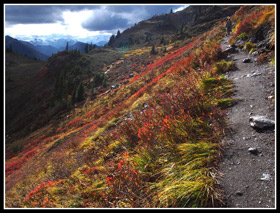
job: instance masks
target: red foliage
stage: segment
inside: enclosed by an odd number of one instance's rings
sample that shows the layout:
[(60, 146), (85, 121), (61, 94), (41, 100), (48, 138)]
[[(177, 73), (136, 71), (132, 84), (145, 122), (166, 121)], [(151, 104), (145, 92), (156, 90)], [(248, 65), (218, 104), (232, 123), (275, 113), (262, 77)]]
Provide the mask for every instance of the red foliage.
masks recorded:
[(6, 152), (5, 154), (5, 158), (8, 159), (9, 159), (15, 156), (15, 153), (11, 152)]
[(177, 70), (183, 65), (186, 67), (188, 67), (191, 61), (193, 56), (190, 56), (186, 58), (177, 63), (176, 62), (173, 66), (166, 70), (166, 71), (155, 78), (151, 80), (151, 81), (142, 88), (139, 90), (126, 101), (128, 102), (132, 100), (132, 99), (137, 97), (141, 95), (145, 90), (154, 84), (163, 77), (167, 74), (173, 72)]
[(57, 128), (56, 131), (56, 133), (60, 133), (63, 129), (62, 126), (61, 128)]
[(23, 165), (25, 163), (35, 156), (36, 152), (37, 151), (39, 147), (36, 147), (26, 152), (20, 159), (16, 159), (10, 163), (5, 166), (5, 175), (7, 176), (14, 172), (16, 170), (20, 169)]
[(129, 155), (128, 153), (124, 153), (122, 158), (117, 162), (116, 163), (114, 169), (111, 174), (107, 176), (105, 182), (107, 183), (108, 189), (108, 193), (110, 193), (110, 198), (112, 202), (116, 199), (119, 200), (123, 200), (128, 199), (132, 201), (133, 202), (137, 202), (138, 194), (140, 192), (140, 188), (142, 187), (141, 181), (138, 172), (133, 167), (133, 163), (129, 161)]
[(81, 118), (77, 118), (71, 121), (67, 124), (66, 123), (66, 128), (69, 128), (78, 127), (84, 124), (84, 120)]
[(189, 44), (168, 55), (161, 59), (160, 59), (153, 64), (147, 66), (148, 69), (154, 69), (160, 66), (165, 62), (171, 59), (180, 54), (184, 51), (192, 46), (193, 46), (194, 43), (193, 42)]
[(27, 149), (31, 147), (37, 146), (39, 142), (40, 142), (47, 136), (43, 135), (39, 137), (30, 142), (26, 145), (25, 144), (24, 149)]
[(94, 110), (89, 112), (88, 112), (86, 116), (88, 118), (90, 118), (95, 115), (95, 111)]
[(95, 125), (91, 125), (90, 127), (90, 125), (87, 127), (86, 128), (83, 132), (85, 134), (87, 134), (92, 132), (97, 129), (97, 126)]
[(134, 77), (131, 82), (133, 82), (135, 81), (149, 72), (149, 71), (159, 67), (160, 66), (164, 63), (172, 59), (176, 56), (177, 56), (187, 49), (193, 46), (194, 43), (193, 42), (189, 44), (166, 56), (156, 61), (152, 64), (150, 64), (146, 67), (146, 71), (137, 76)]
[(240, 34), (244, 32), (247, 33), (249, 33), (252, 29), (253, 31), (255, 24), (256, 26), (257, 21), (263, 14), (263, 12), (261, 11), (258, 13), (253, 14), (248, 17), (243, 19), (238, 26), (238, 27), (235, 33), (235, 37), (236, 37)]
[[(53, 201), (51, 200), (49, 200), (48, 196), (44, 196), (47, 188), (54, 186), (62, 182), (64, 180), (60, 180), (55, 182), (51, 181), (41, 182), (35, 189), (28, 193), (28, 195), (24, 198), (23, 202), (28, 203), (29, 203), (33, 206), (37, 206), (45, 208), (46, 207)], [(38, 196), (40, 197), (37, 197)]]
[(28, 200), (34, 195), (38, 193), (38, 192), (44, 188), (50, 187), (54, 185), (55, 183), (56, 182), (48, 181), (46, 182), (41, 182), (33, 191), (29, 192), (29, 193), (25, 199), (24, 198), (24, 202)]

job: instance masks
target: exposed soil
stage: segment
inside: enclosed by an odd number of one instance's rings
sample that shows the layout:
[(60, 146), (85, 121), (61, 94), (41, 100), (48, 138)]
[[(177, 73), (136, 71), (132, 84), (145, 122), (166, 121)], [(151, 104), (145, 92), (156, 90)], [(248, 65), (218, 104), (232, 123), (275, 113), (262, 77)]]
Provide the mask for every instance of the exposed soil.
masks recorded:
[[(230, 108), (227, 113), (227, 117), (229, 129), (223, 140), (223, 148), (224, 146), (223, 157), (220, 163), (220, 169), (221, 175), (218, 179), (220, 186), (224, 192), (225, 198), (225, 207), (230, 208), (275, 208), (275, 167), (275, 130), (271, 130), (257, 131), (250, 126), (249, 121), (249, 117), (255, 115), (263, 115), (270, 119), (275, 120), (275, 107), (269, 96), (275, 95), (275, 67), (272, 67), (267, 64), (258, 64), (256, 61), (257, 57), (252, 56), (242, 50), (236, 48), (237, 52), (229, 55), (227, 59), (235, 61), (237, 69), (226, 73), (226, 77), (233, 81), (235, 92), (232, 98), (237, 100), (237, 104)], [(221, 44), (224, 51), (229, 46), (227, 42), (229, 37), (225, 37)], [(269, 180), (261, 180), (264, 174), (270, 174)], [(255, 148), (258, 150), (254, 153), (249, 153), (248, 148)], [(245, 58), (251, 58), (251, 63), (242, 63)], [(253, 72), (258, 74), (252, 76)]]

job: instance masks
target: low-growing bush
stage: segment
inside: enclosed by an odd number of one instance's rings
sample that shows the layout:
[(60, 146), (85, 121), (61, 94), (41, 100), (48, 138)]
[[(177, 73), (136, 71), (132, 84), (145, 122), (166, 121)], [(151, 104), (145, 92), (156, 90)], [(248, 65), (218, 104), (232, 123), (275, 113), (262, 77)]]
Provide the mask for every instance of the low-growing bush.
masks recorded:
[(256, 47), (256, 46), (257, 45), (250, 42), (246, 42), (244, 46), (244, 50), (248, 51), (248, 52), (252, 51), (250, 50)]
[(235, 103), (233, 99), (229, 98), (224, 99), (218, 100), (217, 106), (218, 105), (221, 109), (225, 109), (229, 107), (230, 107)]
[(215, 68), (214, 68), (218, 73), (222, 73), (226, 72), (230, 70), (234, 70), (236, 68), (234, 62), (232, 61), (226, 62), (228, 61), (222, 60), (220, 61), (215, 64)]
[(249, 39), (248, 38), (248, 34), (244, 32), (242, 32), (239, 36), (238, 34), (238, 39), (245, 40)]

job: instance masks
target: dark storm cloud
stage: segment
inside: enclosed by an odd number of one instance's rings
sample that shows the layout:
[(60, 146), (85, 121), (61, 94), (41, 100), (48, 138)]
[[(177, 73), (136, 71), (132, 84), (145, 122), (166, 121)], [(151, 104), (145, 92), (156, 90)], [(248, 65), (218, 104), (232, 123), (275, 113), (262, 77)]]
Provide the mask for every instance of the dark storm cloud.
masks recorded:
[(71, 11), (92, 10), (93, 12), (91, 17), (80, 25), (84, 28), (91, 31), (113, 30), (118, 29), (124, 29), (131, 26), (136, 23), (144, 19), (150, 18), (154, 15), (158, 15), (170, 12), (171, 8), (174, 10), (178, 8), (183, 5), (130, 5), (5, 5), (5, 17), (6, 25), (21, 24), (55, 23), (59, 22), (63, 23), (62, 11)]
[(128, 21), (128, 20), (118, 15), (109, 13), (110, 12), (103, 11), (102, 14), (99, 12), (95, 12), (93, 16), (89, 19), (83, 23), (82, 22), (82, 27), (90, 31), (103, 31), (110, 30), (127, 28), (129, 26)]
[(59, 8), (52, 6), (47, 6), (39, 5), (41, 6), (35, 5), (6, 5), (5, 8), (5, 20), (7, 24), (21, 24), (42, 23), (53, 23), (58, 21), (62, 21), (61, 13), (60, 12)]
[(91, 9), (96, 9), (101, 7), (98, 5), (5, 5), (5, 18), (6, 24), (10, 25), (15, 24), (27, 24), (50, 23), (55, 23), (63, 20), (62, 16), (62, 12), (67, 10), (74, 11), (80, 11), (86, 9), (90, 10)]

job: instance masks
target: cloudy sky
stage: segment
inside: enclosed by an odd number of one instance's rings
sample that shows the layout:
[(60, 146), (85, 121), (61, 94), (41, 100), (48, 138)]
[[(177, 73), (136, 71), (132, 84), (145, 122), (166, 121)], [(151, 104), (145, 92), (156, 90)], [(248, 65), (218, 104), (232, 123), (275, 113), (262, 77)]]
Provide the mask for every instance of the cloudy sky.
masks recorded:
[(122, 31), (127, 28), (142, 20), (150, 18), (154, 15), (158, 15), (170, 12), (171, 8), (175, 12), (186, 7), (188, 5), (122, 5), (118, 4), (102, 5), (93, 4), (89, 5), (41, 5), (13, 5), (5, 4), (5, 35), (9, 35), (13, 37), (24, 36), (44, 36), (48, 35), (61, 34), (66, 36), (70, 35), (77, 38), (82, 38), (97, 35), (116, 33), (118, 29)]

